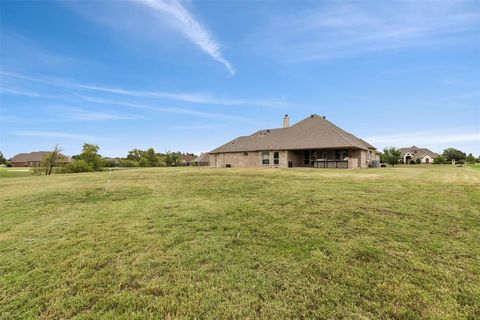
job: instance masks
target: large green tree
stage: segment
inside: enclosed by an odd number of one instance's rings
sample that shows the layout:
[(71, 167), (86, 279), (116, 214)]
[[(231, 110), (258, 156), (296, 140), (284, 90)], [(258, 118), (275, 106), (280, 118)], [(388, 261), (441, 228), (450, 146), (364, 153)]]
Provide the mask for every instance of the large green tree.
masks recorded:
[(394, 147), (388, 147), (390, 148), (385, 148), (382, 155), (381, 156), (381, 161), (385, 163), (387, 163), (393, 166), (394, 166), (399, 163), (401, 157), (401, 153), (400, 150)]
[(449, 148), (445, 149), (442, 155), (449, 161), (455, 160), (456, 161), (463, 160), (466, 158), (466, 154), (463, 152), (457, 149), (453, 148)]
[(98, 145), (85, 143), (83, 147), (82, 153), (78, 156), (78, 159), (83, 160), (90, 165), (93, 169), (93, 170), (97, 171), (101, 170), (103, 163), (101, 156), (98, 153), (99, 147)]
[(143, 156), (148, 164), (148, 166), (152, 167), (156, 167), (158, 164), (158, 157), (154, 149), (152, 148), (148, 148), (150, 149), (146, 150)]
[(145, 152), (145, 151), (138, 149), (133, 149), (129, 151), (127, 157), (128, 160), (139, 161), (144, 156)]

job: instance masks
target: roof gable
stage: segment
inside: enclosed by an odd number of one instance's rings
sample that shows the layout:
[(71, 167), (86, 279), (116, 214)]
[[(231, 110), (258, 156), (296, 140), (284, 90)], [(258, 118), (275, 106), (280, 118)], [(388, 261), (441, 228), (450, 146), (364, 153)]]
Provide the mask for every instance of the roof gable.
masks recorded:
[(317, 115), (311, 115), (305, 119), (287, 128), (281, 128), (261, 130), (256, 132), (249, 136), (242, 136), (235, 139), (212, 151), (209, 153), (237, 152), (267, 150), (283, 150), (306, 149), (335, 148), (347, 148), (352, 147), (362, 149), (375, 149), (373, 146), (338, 127), (324, 118)]
[(202, 163), (202, 162), (206, 163), (209, 162), (209, 157), (208, 153), (201, 153), (200, 156), (199, 156), (193, 160), (194, 162), (198, 163)]
[(402, 148), (399, 149), (401, 153), (401, 157), (403, 157), (408, 154), (415, 158), (414, 159), (418, 158), (422, 158), (426, 155), (430, 156), (431, 158), (435, 158), (439, 156), (440, 155), (432, 151), (427, 148), (419, 148), (415, 146), (410, 147)]

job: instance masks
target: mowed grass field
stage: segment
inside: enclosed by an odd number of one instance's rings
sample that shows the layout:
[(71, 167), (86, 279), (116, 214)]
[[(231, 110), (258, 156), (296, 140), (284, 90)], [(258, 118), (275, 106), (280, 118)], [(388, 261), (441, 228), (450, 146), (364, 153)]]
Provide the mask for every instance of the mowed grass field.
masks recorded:
[(32, 171), (28, 168), (10, 168), (0, 167), (0, 179), (2, 178), (19, 177), (30, 176), (32, 175)]
[(68, 175), (38, 176), (0, 179), (0, 318), (5, 319), (144, 319), (203, 318), (214, 319), (284, 319), (288, 318), (323, 319), (480, 319), (480, 170), (447, 166), (406, 166), (365, 170), (157, 168)]

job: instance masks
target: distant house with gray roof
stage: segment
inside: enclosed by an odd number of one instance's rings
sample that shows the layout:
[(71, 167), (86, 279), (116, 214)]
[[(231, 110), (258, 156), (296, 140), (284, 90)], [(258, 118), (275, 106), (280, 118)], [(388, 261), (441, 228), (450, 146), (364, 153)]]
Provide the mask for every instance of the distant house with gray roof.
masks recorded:
[(408, 164), (412, 161), (417, 161), (415, 160), (420, 159), (420, 162), (428, 164), (429, 163), (433, 163), (433, 159), (439, 156), (440, 155), (426, 148), (419, 148), (415, 146), (411, 146), (413, 147), (400, 148), (401, 156), (403, 163)]
[(376, 148), (364, 140), (360, 139), (338, 127), (321, 116), (315, 114), (289, 127), (289, 116), (285, 115), (282, 128), (260, 130), (248, 136), (241, 136), (209, 152), (209, 161), (211, 167), (310, 167), (333, 168), (365, 168), (379, 161), (380, 156)]

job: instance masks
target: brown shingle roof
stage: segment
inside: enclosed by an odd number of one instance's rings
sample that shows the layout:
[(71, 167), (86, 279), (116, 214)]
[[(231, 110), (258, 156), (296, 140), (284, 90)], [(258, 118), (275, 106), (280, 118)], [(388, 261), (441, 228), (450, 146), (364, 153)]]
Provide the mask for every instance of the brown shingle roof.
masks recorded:
[(25, 153), (21, 153), (16, 155), (12, 158), (11, 162), (23, 162), (38, 161), (42, 161), (46, 155), (47, 155), (51, 152), (48, 151), (36, 151), (38, 152)]
[[(51, 153), (51, 151), (36, 151), (38, 152), (25, 153), (21, 153), (14, 156), (11, 160), (11, 162), (30, 162), (43, 161), (43, 160), (47, 155)], [(67, 160), (69, 158), (61, 154), (59, 155)]]
[(238, 152), (249, 151), (272, 150), (318, 149), (323, 148), (345, 148), (352, 147), (362, 149), (374, 149), (373, 146), (338, 127), (324, 118), (317, 115), (313, 115), (290, 127), (284, 128), (261, 130), (249, 136), (245, 136), (239, 137), (229, 142), (210, 152), (211, 153)]
[(201, 153), (200, 156), (194, 159), (193, 162), (198, 163), (209, 163), (209, 157), (208, 153)]
[(186, 155), (181, 155), (181, 158), (184, 163), (191, 163), (192, 161), (195, 157), (193, 155), (185, 154)]
[(418, 158), (422, 158), (426, 155), (430, 156), (431, 158), (435, 158), (439, 156), (440, 155), (426, 148), (419, 148), (415, 146), (411, 146), (413, 147), (400, 148), (401, 156), (402, 157), (403, 157), (408, 153), (412, 154), (412, 159), (414, 160)]

